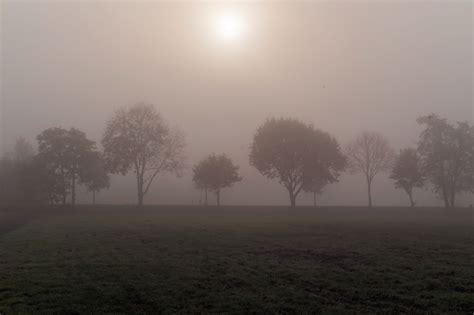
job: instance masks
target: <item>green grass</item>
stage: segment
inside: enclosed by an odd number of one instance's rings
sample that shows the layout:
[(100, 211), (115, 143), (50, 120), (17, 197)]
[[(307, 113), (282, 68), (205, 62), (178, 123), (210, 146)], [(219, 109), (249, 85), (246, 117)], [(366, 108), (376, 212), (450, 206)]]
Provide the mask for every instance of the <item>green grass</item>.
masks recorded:
[(436, 209), (376, 208), (371, 210), (360, 208), (324, 208), (232, 207), (214, 208), (192, 207), (148, 207), (142, 210), (131, 207), (84, 207), (76, 209), (5, 209), (0, 212), (0, 313), (192, 313), (367, 313), (449, 313), (472, 314), (474, 310), (474, 233), (472, 212), (465, 210), (447, 211)]

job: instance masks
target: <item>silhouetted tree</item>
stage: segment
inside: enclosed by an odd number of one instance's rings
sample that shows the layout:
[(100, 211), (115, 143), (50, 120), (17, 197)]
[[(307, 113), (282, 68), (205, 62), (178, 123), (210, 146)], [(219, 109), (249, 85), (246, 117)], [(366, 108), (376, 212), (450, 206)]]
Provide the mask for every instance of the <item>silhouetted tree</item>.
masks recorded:
[(47, 195), (44, 186), (44, 178), (42, 177), (43, 169), (36, 163), (35, 152), (33, 146), (28, 141), (23, 138), (19, 138), (15, 144), (13, 152), (6, 154), (0, 161), (0, 202), (16, 204), (25, 204), (44, 203), (47, 199)]
[(352, 173), (362, 172), (365, 175), (367, 183), (368, 199), (368, 203), (369, 207), (372, 207), (371, 185), (376, 175), (381, 172), (389, 171), (391, 168), (394, 156), (394, 151), (390, 148), (388, 140), (381, 134), (374, 132), (363, 132), (357, 136), (354, 140), (347, 145), (346, 149), (346, 153), (349, 163), (349, 168)]
[(43, 190), (46, 191), (50, 205), (54, 205), (60, 203), (65, 204), (70, 185), (69, 181), (66, 181), (66, 175), (65, 171), (60, 169), (61, 166), (51, 161), (49, 154), (37, 154), (35, 157), (34, 162), (38, 167), (38, 176), (41, 180)]
[(413, 198), (413, 189), (423, 187), (424, 183), (424, 177), (421, 168), (421, 161), (418, 155), (416, 150), (411, 148), (408, 148), (401, 150), (399, 154), (395, 159), (392, 171), (390, 178), (395, 181), (395, 187), (403, 189), (407, 193), (409, 197), (411, 207), (414, 207), (415, 204)]
[(434, 190), (444, 201), (445, 207), (455, 207), (455, 197), (457, 193), (474, 191), (474, 127), (465, 122), (458, 122), (455, 126), (448, 123), (446, 120), (434, 115), (421, 117), (417, 120), (419, 124), (424, 125), (425, 129), (421, 132), (418, 144), (418, 152), (421, 158), (423, 169), (428, 179), (433, 186)]
[(11, 155), (12, 159), (13, 174), (10, 180), (15, 182), (16, 187), (14, 187), (17, 200), (23, 202), (33, 202), (34, 198), (34, 194), (35, 187), (34, 178), (32, 178), (32, 163), (35, 153), (33, 147), (25, 138), (21, 137), (16, 140), (13, 151)]
[(196, 164), (193, 168), (193, 181), (196, 188), (200, 190), (204, 191), (205, 196), (204, 201), (204, 205), (208, 205), (208, 192), (210, 188), (207, 178), (211, 176), (208, 175), (211, 173), (211, 165), (207, 159), (205, 159)]
[[(69, 187), (71, 190), (71, 202), (74, 207), (76, 199), (76, 185), (81, 169), (85, 167), (89, 155), (95, 151), (95, 142), (87, 139), (85, 133), (74, 128), (68, 130), (60, 128), (51, 128), (46, 130), (37, 136), (38, 144), (39, 158), (48, 170), (52, 179), (60, 178), (62, 182), (61, 188), (63, 205), (65, 205)], [(56, 183), (50, 187), (57, 187)]]
[(311, 180), (303, 187), (304, 192), (308, 192), (313, 194), (313, 203), (314, 207), (317, 207), (317, 195), (321, 195), (323, 192), (324, 188), (328, 183), (328, 181), (323, 178), (319, 177), (315, 177)]
[(88, 167), (88, 163), (90, 156), (94, 154), (95, 148), (95, 142), (88, 139), (87, 138), (85, 133), (74, 128), (71, 128), (68, 132), (68, 148), (69, 174), (71, 178), (71, 197), (72, 205), (75, 206), (76, 196), (76, 182), (80, 179), (80, 175), (82, 172), (82, 170)]
[(15, 164), (10, 154), (5, 154), (0, 160), (0, 199), (1, 203), (6, 204), (13, 203), (18, 200), (18, 178), (16, 172)]
[(102, 141), (107, 166), (112, 173), (120, 173), (124, 175), (133, 169), (136, 176), (137, 185), (138, 205), (143, 207), (143, 199), (157, 175), (164, 172), (172, 173), (179, 176), (184, 167), (184, 137), (179, 131), (170, 129), (165, 123), (153, 105), (139, 103), (130, 107), (121, 109), (116, 112), (113, 118), (109, 120)]
[(21, 137), (20, 136), (15, 143), (13, 154), (13, 159), (18, 162), (28, 162), (32, 160), (35, 154), (35, 151), (33, 147), (25, 138)]
[(81, 184), (84, 184), (88, 191), (92, 193), (93, 198), (92, 202), (94, 206), (96, 203), (96, 193), (97, 193), (104, 189), (108, 189), (110, 186), (110, 178), (107, 170), (105, 164), (103, 157), (99, 152), (92, 152), (87, 159), (84, 167), (81, 172)]
[(199, 162), (193, 169), (194, 174), (193, 176), (193, 180), (197, 188), (214, 191), (216, 195), (217, 206), (220, 206), (220, 193), (222, 189), (233, 186), (237, 182), (241, 181), (242, 179), (238, 174), (239, 167), (233, 164), (232, 160), (224, 154), (218, 155), (212, 154)]
[(61, 128), (50, 128), (45, 130), (37, 136), (38, 146), (38, 159), (44, 168), (48, 172), (48, 176), (51, 181), (50, 182), (49, 188), (54, 190), (49, 190), (50, 200), (52, 201), (57, 199), (57, 195), (61, 195), (63, 205), (66, 205), (67, 196), (70, 185), (67, 174), (69, 168), (69, 164), (67, 160), (67, 146), (68, 130)]
[(317, 179), (327, 183), (336, 182), (345, 165), (345, 159), (336, 140), (327, 133), (316, 129), (312, 125), (307, 125), (295, 119), (269, 119), (259, 128), (254, 136), (250, 154), (250, 164), (265, 176), (272, 179), (276, 178), (288, 190), (291, 206), (295, 207), (298, 194), (306, 187), (310, 187)]

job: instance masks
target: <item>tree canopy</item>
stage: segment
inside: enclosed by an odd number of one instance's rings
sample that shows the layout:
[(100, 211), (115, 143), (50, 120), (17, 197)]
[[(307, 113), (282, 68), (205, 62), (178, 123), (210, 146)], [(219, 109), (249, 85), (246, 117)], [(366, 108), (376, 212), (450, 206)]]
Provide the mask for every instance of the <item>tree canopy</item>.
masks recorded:
[(214, 191), (216, 193), (217, 205), (220, 206), (220, 193), (222, 189), (233, 186), (237, 182), (241, 181), (242, 179), (238, 174), (239, 167), (235, 165), (229, 157), (224, 154), (218, 155), (212, 154), (202, 160), (193, 167), (193, 180), (197, 188), (201, 189)]
[(420, 117), (417, 121), (426, 128), (421, 132), (418, 144), (418, 152), (420, 156), (423, 170), (431, 184), (436, 194), (442, 198), (446, 207), (454, 207), (456, 194), (464, 192), (474, 192), (474, 127), (465, 122), (459, 122), (455, 125), (449, 124), (446, 120), (434, 115)]
[(106, 130), (102, 139), (102, 144), (104, 148), (104, 156), (108, 169), (113, 173), (127, 174), (131, 169), (135, 173), (137, 184), (138, 205), (143, 206), (143, 199), (157, 175), (164, 172), (168, 172), (179, 176), (184, 167), (184, 138), (181, 132), (170, 129), (154, 106), (150, 104), (139, 103), (130, 107), (119, 109), (107, 123)]
[(94, 141), (88, 139), (85, 133), (72, 127), (68, 130), (61, 128), (50, 128), (45, 130), (37, 136), (38, 146), (38, 157), (44, 167), (47, 171), (51, 182), (50, 189), (56, 190), (49, 193), (52, 195), (62, 194), (62, 203), (66, 205), (66, 200), (69, 190), (71, 191), (71, 202), (75, 206), (76, 196), (76, 183), (80, 178), (81, 170), (86, 167), (89, 158), (96, 150)]
[(336, 140), (327, 133), (316, 129), (312, 126), (294, 119), (269, 119), (258, 129), (251, 144), (250, 157), (250, 164), (256, 168), (261, 174), (271, 179), (277, 179), (288, 190), (291, 206), (295, 207), (297, 195), (305, 188), (309, 188), (316, 179), (325, 183), (331, 183), (337, 180), (346, 163), (345, 159)]
[(410, 204), (412, 207), (416, 204), (413, 199), (413, 189), (423, 187), (424, 183), (424, 175), (421, 169), (421, 162), (416, 150), (412, 148), (406, 148), (401, 150), (399, 154), (395, 159), (390, 178), (395, 181), (395, 187), (402, 189), (408, 194), (410, 200)]
[(98, 152), (94, 152), (94, 154), (91, 154), (87, 160), (87, 162), (81, 173), (81, 184), (84, 184), (89, 192), (92, 192), (93, 196), (93, 203), (95, 206), (96, 200), (96, 193), (104, 189), (108, 189), (110, 186), (110, 177), (106, 167), (103, 155)]

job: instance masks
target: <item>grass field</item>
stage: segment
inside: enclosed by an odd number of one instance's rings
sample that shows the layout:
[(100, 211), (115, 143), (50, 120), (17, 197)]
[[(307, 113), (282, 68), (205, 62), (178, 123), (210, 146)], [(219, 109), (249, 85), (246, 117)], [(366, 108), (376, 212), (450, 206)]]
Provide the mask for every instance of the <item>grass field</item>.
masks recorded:
[(452, 211), (437, 209), (375, 208), (371, 210), (360, 208), (332, 208), (238, 207), (207, 208), (201, 207), (148, 207), (141, 210), (131, 207), (80, 207), (76, 209), (31, 209), (9, 208), (0, 211), (0, 313), (121, 313), (310, 313), (449, 313), (470, 314), (474, 313), (474, 232), (472, 212), (468, 209)]

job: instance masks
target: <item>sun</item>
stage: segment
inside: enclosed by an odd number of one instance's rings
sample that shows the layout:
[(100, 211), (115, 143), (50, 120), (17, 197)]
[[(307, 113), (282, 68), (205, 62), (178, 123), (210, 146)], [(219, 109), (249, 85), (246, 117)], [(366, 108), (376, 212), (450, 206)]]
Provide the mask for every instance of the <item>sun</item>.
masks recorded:
[(246, 24), (243, 16), (236, 11), (231, 11), (229, 10), (216, 13), (215, 18), (215, 29), (217, 37), (221, 40), (227, 42), (235, 42), (241, 40), (246, 31)]

